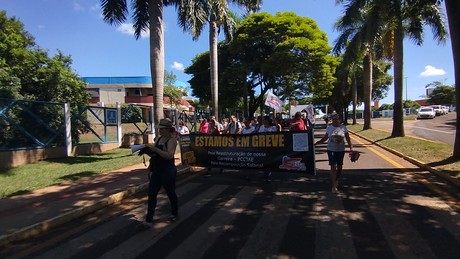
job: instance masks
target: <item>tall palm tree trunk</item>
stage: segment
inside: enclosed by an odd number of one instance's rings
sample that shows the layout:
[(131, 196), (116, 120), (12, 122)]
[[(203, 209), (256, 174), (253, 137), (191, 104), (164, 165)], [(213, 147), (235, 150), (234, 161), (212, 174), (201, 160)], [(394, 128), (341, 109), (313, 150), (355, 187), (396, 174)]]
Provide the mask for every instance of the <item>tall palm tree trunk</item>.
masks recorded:
[[(154, 122), (156, 126), (163, 117), (164, 117), (163, 108), (164, 68), (164, 48), (163, 9), (163, 0), (151, 0), (149, 1), (150, 43), (150, 67), (154, 99)], [(156, 135), (158, 135), (158, 129), (155, 128)]]
[[(246, 84), (244, 82), (246, 81), (241, 81), (244, 83), (243, 88), (243, 108), (244, 116), (245, 118), (249, 118), (253, 116), (251, 115), (252, 116), (249, 115), (248, 104), (248, 88)], [(242, 72), (243, 80), (245, 80), (245, 74), (243, 73)]]
[(457, 0), (445, 0), (445, 2), (448, 19), (450, 34), (452, 48), (454, 61), (455, 85), (456, 92), (455, 93), (455, 97), (457, 110), (456, 115), (456, 133), (454, 145), (453, 156), (455, 158), (460, 158), (460, 113), (458, 110), (460, 103), (460, 45), (460, 16), (457, 14), (460, 14), (460, 2)]
[(395, 30), (394, 39), (394, 96), (394, 107), (393, 122), (392, 137), (404, 137), (405, 135), (404, 127), (403, 96), (403, 41), (404, 37), (403, 32), (403, 26), (402, 21), (400, 18), (398, 24)]
[(354, 126), (357, 122), (356, 121), (356, 115), (357, 97), (357, 86), (356, 77), (353, 73), (352, 80), (352, 98), (353, 104), (352, 119), (352, 123)]
[(216, 116), (216, 119), (218, 119), (218, 63), (217, 40), (217, 26), (216, 21), (211, 21), (210, 24), (209, 45), (210, 43), (210, 72), (211, 86), (212, 106), (213, 108), (212, 115)]
[(363, 91), (364, 95), (363, 100), (364, 98), (364, 124), (363, 128), (364, 130), (371, 129), (371, 105), (372, 83), (372, 55), (370, 51), (368, 51), (364, 59), (363, 66), (363, 81), (364, 89)]

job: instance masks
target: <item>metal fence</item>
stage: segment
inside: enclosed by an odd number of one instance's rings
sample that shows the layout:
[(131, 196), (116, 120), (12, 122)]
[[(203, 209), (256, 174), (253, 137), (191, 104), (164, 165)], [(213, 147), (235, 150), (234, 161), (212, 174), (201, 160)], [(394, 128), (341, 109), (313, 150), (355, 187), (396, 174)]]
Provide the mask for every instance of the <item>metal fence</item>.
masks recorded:
[(0, 99), (0, 151), (15, 149), (26, 149), (52, 147), (60, 147), (68, 145), (67, 136), (70, 136), (70, 129), (67, 129), (68, 113), (69, 106), (64, 103), (58, 103), (39, 101), (2, 99)]

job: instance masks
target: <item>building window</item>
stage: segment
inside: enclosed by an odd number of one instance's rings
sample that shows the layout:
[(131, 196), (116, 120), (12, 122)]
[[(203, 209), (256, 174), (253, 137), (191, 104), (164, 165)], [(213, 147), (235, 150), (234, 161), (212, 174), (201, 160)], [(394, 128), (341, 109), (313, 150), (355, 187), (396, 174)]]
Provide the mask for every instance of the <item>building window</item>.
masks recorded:
[(97, 97), (101, 96), (99, 94), (99, 89), (88, 89), (86, 90), (90, 93), (91, 97)]

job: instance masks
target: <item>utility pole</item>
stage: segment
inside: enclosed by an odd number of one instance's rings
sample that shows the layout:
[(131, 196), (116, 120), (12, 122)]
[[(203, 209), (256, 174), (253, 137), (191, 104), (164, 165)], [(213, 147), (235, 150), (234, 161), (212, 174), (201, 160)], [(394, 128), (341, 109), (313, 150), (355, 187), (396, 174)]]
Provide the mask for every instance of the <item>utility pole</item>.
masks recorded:
[(408, 100), (408, 96), (407, 95), (408, 91), (407, 78), (409, 77), (403, 77), (405, 78), (406, 90), (405, 88), (406, 92), (406, 102)]

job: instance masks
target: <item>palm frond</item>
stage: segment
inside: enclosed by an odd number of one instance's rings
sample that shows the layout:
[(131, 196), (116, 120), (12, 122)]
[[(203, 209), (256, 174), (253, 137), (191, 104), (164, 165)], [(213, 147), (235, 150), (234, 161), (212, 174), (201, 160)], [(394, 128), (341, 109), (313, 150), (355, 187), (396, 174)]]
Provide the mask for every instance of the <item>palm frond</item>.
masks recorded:
[(176, 6), (176, 8), (178, 15), (177, 21), (179, 26), (183, 29), (184, 32), (191, 32), (193, 40), (197, 40), (208, 21), (207, 11), (208, 9), (207, 5), (207, 1), (201, 0), (198, 1), (194, 0), (181, 0), (181, 4)]
[(262, 0), (230, 0), (230, 2), (232, 2), (241, 7), (245, 8), (246, 12), (246, 14), (251, 14), (257, 12), (261, 9), (263, 2)]
[(103, 19), (110, 24), (114, 24), (117, 25), (122, 23), (126, 21), (126, 16), (128, 13), (128, 9), (127, 5), (126, 0), (101, 0), (101, 4)]
[(149, 26), (149, 5), (148, 1), (144, 0), (133, 0), (132, 5), (133, 3), (133, 13), (132, 17), (134, 21), (134, 25), (133, 25), (135, 32), (134, 34), (137, 40), (140, 37), (142, 32), (148, 30)]

